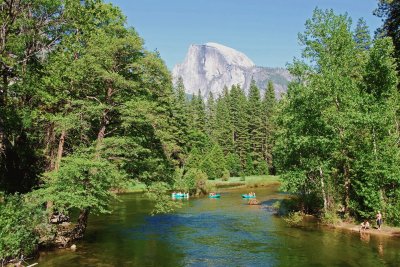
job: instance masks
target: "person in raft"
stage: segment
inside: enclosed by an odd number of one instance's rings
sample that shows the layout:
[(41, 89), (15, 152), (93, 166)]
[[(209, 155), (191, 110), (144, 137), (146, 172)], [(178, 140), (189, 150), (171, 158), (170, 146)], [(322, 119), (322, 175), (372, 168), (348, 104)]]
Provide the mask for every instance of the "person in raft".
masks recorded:
[(376, 216), (376, 221), (378, 229), (379, 230), (381, 230), (382, 220), (382, 216), (380, 212), (379, 210)]
[(360, 230), (366, 230), (370, 228), (370, 224), (369, 224), (368, 220), (363, 220), (365, 221), (361, 223), (361, 227)]

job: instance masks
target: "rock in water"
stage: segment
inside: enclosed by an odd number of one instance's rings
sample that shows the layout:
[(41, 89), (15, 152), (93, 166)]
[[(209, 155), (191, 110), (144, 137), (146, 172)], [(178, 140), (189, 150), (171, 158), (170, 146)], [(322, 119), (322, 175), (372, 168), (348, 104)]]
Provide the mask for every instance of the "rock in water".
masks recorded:
[(73, 252), (74, 251), (78, 248), (77, 247), (74, 243), (73, 246), (72, 244), (70, 248)]
[(248, 204), (249, 205), (260, 205), (260, 203), (257, 199), (253, 198), (255, 199), (249, 199)]
[(269, 68), (256, 66), (246, 55), (236, 50), (217, 43), (207, 43), (203, 45), (192, 45), (190, 46), (184, 62), (175, 66), (172, 73), (175, 84), (180, 77), (182, 77), (187, 94), (197, 94), (199, 89), (203, 97), (207, 97), (210, 91), (217, 97), (222, 91), (225, 85), (230, 89), (232, 85), (239, 85), (247, 91), (253, 78), (257, 85), (261, 90), (265, 89), (268, 81), (272, 80), (275, 90), (275, 92), (278, 97), (287, 90), (287, 85), (291, 78), (287, 70), (282, 68)]

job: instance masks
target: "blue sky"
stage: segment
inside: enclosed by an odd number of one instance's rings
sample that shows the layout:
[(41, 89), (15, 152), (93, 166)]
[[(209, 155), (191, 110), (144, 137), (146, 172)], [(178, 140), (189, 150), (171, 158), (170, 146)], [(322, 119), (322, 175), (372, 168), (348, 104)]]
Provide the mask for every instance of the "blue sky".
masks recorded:
[(297, 40), (297, 34), (303, 31), (306, 19), (310, 18), (315, 7), (324, 9), (331, 8), (337, 13), (348, 13), (353, 20), (353, 26), (361, 16), (365, 19), (372, 33), (381, 25), (381, 20), (371, 14), (376, 7), (378, 0), (240, 0), (107, 0), (120, 8), (127, 17), (128, 25), (134, 27), (145, 41), (145, 47), (150, 51), (158, 50), (170, 70), (174, 65), (183, 61), (190, 44), (203, 44), (209, 42), (216, 42), (233, 48), (246, 54), (256, 65), (271, 67), (283, 67), (295, 57), (299, 57), (301, 50)]

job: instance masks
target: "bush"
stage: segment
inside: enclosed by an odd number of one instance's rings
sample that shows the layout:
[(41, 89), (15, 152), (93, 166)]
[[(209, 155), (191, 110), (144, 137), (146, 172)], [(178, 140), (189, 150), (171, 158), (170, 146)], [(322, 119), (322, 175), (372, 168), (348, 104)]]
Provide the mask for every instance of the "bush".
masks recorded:
[(261, 175), (268, 175), (269, 173), (269, 169), (267, 163), (265, 161), (261, 161), (257, 166), (257, 173)]
[(191, 190), (190, 186), (191, 186), (185, 178), (183, 172), (183, 168), (176, 168), (173, 176), (174, 180), (174, 182), (173, 189), (179, 191), (187, 192)]
[(341, 220), (335, 211), (329, 211), (325, 213), (324, 213), (321, 219), (322, 223), (329, 225), (335, 225), (339, 223), (340, 223)]
[(17, 195), (13, 196), (4, 196), (4, 203), (0, 203), (0, 260), (6, 262), (11, 259), (18, 258), (22, 256), (27, 256), (33, 254), (37, 249), (39, 238), (35, 228), (39, 220), (40, 210), (33, 207), (26, 202), (23, 197)]
[(290, 212), (287, 216), (283, 218), (285, 222), (289, 224), (291, 226), (297, 226), (301, 225), (301, 224), (303, 220), (304, 214), (300, 211), (296, 211), (298, 212)]
[(299, 204), (299, 200), (296, 198), (287, 198), (289, 199), (284, 199), (280, 201), (279, 200), (279, 205), (277, 204), (279, 208), (277, 211), (277, 214), (281, 216), (286, 216), (291, 213), (295, 211), (299, 211), (300, 209)]
[(146, 196), (150, 198), (151, 200), (155, 202), (155, 205), (151, 213), (152, 215), (172, 212), (176, 209), (182, 206), (180, 202), (176, 202), (171, 199), (171, 195), (169, 193), (170, 188), (168, 184), (161, 182), (157, 182), (148, 187), (148, 191), (146, 192)]
[(241, 179), (239, 180), (244, 181), (246, 180), (246, 176), (244, 172), (242, 171), (241, 170), (239, 174), (241, 178)]
[(208, 192), (206, 187), (207, 187), (206, 183), (208, 179), (208, 178), (207, 174), (200, 170), (195, 168), (190, 168), (185, 174), (183, 177), (184, 181), (185, 184), (190, 191), (195, 191), (197, 195), (201, 192), (205, 194), (206, 193)]
[(221, 179), (223, 181), (228, 181), (230, 177), (230, 173), (229, 170), (225, 169), (223, 172)]
[(281, 206), (281, 202), (279, 201), (277, 201), (272, 204), (272, 208), (277, 212), (280, 210)]

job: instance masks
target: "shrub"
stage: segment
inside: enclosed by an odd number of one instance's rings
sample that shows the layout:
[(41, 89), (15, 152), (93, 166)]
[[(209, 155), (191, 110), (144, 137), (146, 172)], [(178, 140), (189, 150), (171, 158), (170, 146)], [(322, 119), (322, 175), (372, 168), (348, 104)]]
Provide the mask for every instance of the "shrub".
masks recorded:
[(24, 198), (18, 195), (12, 196), (4, 196), (4, 203), (0, 203), (0, 260), (6, 262), (11, 259), (33, 254), (37, 249), (39, 238), (34, 226), (38, 224), (40, 211), (24, 201)]
[(230, 177), (230, 173), (229, 170), (225, 169), (224, 170), (221, 178), (223, 182), (224, 181), (228, 181)]
[(281, 206), (281, 202), (279, 201), (277, 201), (272, 204), (272, 208), (277, 212), (280, 210)]
[(206, 193), (207, 193), (206, 183), (208, 179), (208, 178), (207, 174), (200, 170), (195, 168), (190, 168), (185, 174), (183, 177), (185, 183), (187, 187), (190, 191), (196, 191), (196, 194), (199, 194), (201, 192), (205, 194)]
[(239, 180), (244, 181), (246, 180), (246, 176), (244, 172), (242, 171), (241, 170), (239, 174), (241, 178), (241, 179)]
[(290, 212), (287, 216), (283, 218), (285, 222), (289, 224), (291, 226), (297, 226), (301, 225), (301, 224), (303, 220), (304, 214), (300, 211), (296, 211), (298, 212)]
[(265, 161), (261, 161), (257, 166), (257, 172), (258, 174), (267, 175), (269, 174), (269, 169), (267, 163)]
[(335, 211), (328, 211), (322, 215), (321, 222), (328, 225), (334, 225), (338, 224), (341, 220)]

